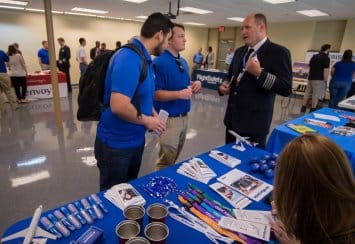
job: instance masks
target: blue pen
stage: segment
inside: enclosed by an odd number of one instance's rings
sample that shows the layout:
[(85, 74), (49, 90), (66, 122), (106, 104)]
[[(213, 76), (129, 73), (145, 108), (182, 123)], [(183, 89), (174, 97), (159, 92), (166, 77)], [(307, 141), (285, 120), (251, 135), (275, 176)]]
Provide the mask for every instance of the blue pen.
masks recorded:
[(76, 230), (75, 229), (74, 225), (66, 218), (60, 210), (55, 210), (54, 214), (56, 218), (58, 218), (66, 227), (72, 231)]
[(102, 209), (104, 213), (109, 213), (109, 212), (105, 206), (103, 205), (102, 201), (96, 194), (92, 194), (91, 196), (98, 206)]
[(60, 208), (61, 210), (64, 214), (74, 226), (76, 229), (80, 229), (82, 226), (82, 225), (76, 217), (68, 211), (65, 207), (62, 207)]
[(87, 223), (86, 221), (81, 215), (77, 209), (73, 204), (69, 204), (68, 207), (68, 208), (75, 217), (79, 220), (82, 225), (86, 224)]
[(84, 199), (81, 199), (81, 203), (86, 211), (88, 212), (93, 220), (97, 218), (97, 217), (93, 209), (86, 198), (82, 198)]
[(43, 226), (44, 226), (46, 230), (55, 235), (58, 239), (62, 237), (62, 234), (56, 229), (51, 221), (46, 217), (41, 217), (40, 221)]
[(211, 207), (218, 211), (225, 216), (233, 218), (235, 217), (230, 214), (224, 209), (213, 203), (194, 190), (191, 190), (190, 192), (200, 199), (206, 203)]
[(91, 217), (87, 212), (77, 200), (74, 204), (78, 209), (80, 213), (85, 219), (87, 223), (91, 224), (93, 223), (93, 219)]
[(215, 216), (219, 219), (224, 216), (217, 211), (209, 206), (204, 202), (199, 199), (189, 192), (186, 193), (193, 199), (195, 199), (195, 201), (199, 202), (200, 200), (200, 203), (199, 204), (209, 212)]
[(96, 218), (102, 219), (104, 217), (102, 212), (98, 206), (96, 204), (92, 197), (90, 197), (92, 196), (88, 197), (89, 202), (92, 207), (93, 211), (94, 209), (95, 215), (98, 217)]
[(60, 232), (63, 236), (68, 237), (70, 235), (70, 231), (59, 221), (58, 220), (53, 214), (48, 214), (47, 216), (55, 226)]

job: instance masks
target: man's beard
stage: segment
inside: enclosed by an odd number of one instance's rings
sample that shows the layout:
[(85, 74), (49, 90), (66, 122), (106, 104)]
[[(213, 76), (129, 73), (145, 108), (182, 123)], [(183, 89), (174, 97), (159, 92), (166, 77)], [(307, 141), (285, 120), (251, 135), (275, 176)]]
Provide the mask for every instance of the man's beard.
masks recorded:
[(153, 53), (154, 56), (160, 56), (164, 51), (163, 44), (164, 46), (165, 39), (164, 37), (164, 41), (163, 39), (161, 43), (160, 43), (154, 48)]

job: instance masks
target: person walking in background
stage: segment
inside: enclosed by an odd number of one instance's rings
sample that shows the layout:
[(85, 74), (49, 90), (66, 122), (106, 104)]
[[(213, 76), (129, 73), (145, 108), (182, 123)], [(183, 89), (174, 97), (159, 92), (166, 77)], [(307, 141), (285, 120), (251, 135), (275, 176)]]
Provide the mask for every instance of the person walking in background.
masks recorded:
[(28, 74), (25, 62), (23, 56), (19, 54), (15, 46), (13, 45), (9, 45), (8, 49), (9, 61), (8, 63), (10, 72), (10, 78), (14, 87), (18, 103), (26, 103), (29, 101), (26, 99), (27, 87), (27, 82), (26, 77)]
[(303, 102), (300, 112), (305, 114), (307, 107), (308, 102), (309, 104), (309, 100), (311, 100), (311, 107), (310, 112), (317, 110), (318, 102), (324, 98), (327, 84), (327, 81), (329, 77), (329, 68), (330, 64), (329, 51), (332, 45), (328, 44), (323, 44), (321, 50), (318, 54), (313, 55), (309, 63), (309, 73), (307, 87), (304, 95)]
[(88, 63), (85, 49), (86, 43), (86, 42), (85, 38), (80, 37), (79, 40), (80, 46), (78, 48), (76, 55), (76, 59), (79, 64), (80, 75), (83, 75), (87, 67)]
[(101, 46), (99, 54), (101, 54), (107, 51), (106, 47), (106, 43), (102, 42), (104, 43), (101, 43)]
[(60, 46), (59, 53), (58, 66), (59, 70), (65, 73), (66, 74), (67, 88), (68, 92), (70, 93), (72, 90), (70, 74), (70, 63), (71, 53), (70, 49), (66, 44), (64, 38), (61, 37), (57, 39), (57, 40)]
[(225, 140), (227, 144), (235, 141), (235, 137), (227, 131), (232, 130), (244, 137), (249, 137), (250, 141), (257, 144), (258, 147), (264, 148), (272, 119), (273, 115), (274, 103), (276, 94), (284, 96), (290, 96), (292, 89), (292, 75), (291, 56), (288, 49), (280, 45), (271, 42), (267, 37), (267, 21), (265, 15), (259, 13), (249, 15), (245, 18), (242, 24), (241, 31), (245, 45), (236, 50), (228, 74), (228, 78), (232, 83), (223, 83), (219, 88), (220, 95), (229, 95), (224, 121), (226, 128), (226, 135)]
[(331, 70), (331, 76), (332, 76), (329, 87), (330, 95), (329, 108), (337, 108), (337, 104), (344, 99), (345, 99), (352, 85), (352, 81), (355, 73), (355, 62), (352, 60), (353, 54), (352, 50), (348, 49), (344, 53), (341, 61), (334, 64)]
[(116, 41), (116, 46), (115, 51), (116, 51), (120, 48), (121, 48), (122, 45), (120, 41)]
[(0, 50), (0, 114), (5, 111), (5, 102), (2, 95), (2, 91), (5, 94), (10, 104), (12, 109), (14, 110), (18, 109), (18, 105), (15, 94), (11, 87), (11, 82), (9, 76), (8, 76), (5, 62), (9, 62), (9, 58), (7, 54), (2, 50)]
[(185, 142), (188, 124), (188, 113), (191, 107), (191, 97), (192, 93), (197, 93), (201, 90), (201, 85), (200, 81), (190, 82), (189, 68), (186, 60), (180, 56), (180, 52), (185, 50), (186, 39), (184, 26), (175, 23), (172, 31), (172, 35), (168, 41), (168, 47), (161, 56), (154, 59), (153, 64), (156, 74), (155, 84), (154, 107), (157, 112), (163, 109), (169, 113), (166, 132), (160, 136), (159, 143), (159, 157), (155, 168), (159, 170), (172, 165), (176, 162)]
[(202, 48), (199, 48), (197, 52), (196, 52), (193, 57), (193, 61), (192, 74), (194, 70), (199, 69), (200, 69), (202, 64), (203, 64), (204, 55), (202, 53)]
[[(100, 189), (101, 191), (109, 188), (114, 185), (135, 179), (138, 175), (141, 163), (145, 142), (145, 134), (148, 129), (156, 132), (160, 134), (164, 132), (166, 127), (164, 122), (160, 119), (153, 107), (154, 83), (154, 74), (152, 63), (151, 55), (158, 56), (163, 52), (167, 44), (167, 41), (171, 34), (172, 23), (167, 17), (160, 13), (153, 13), (146, 20), (141, 28), (141, 33), (139, 39), (133, 38), (132, 43), (144, 53), (145, 61), (134, 51), (128, 48), (123, 48), (113, 56), (107, 70), (105, 81), (104, 103), (109, 104), (103, 112), (97, 127), (97, 132), (95, 144), (95, 156), (100, 173)], [(141, 73), (141, 67), (146, 60), (147, 63), (146, 78), (139, 86), (139, 81)], [(136, 88), (139, 99), (140, 108), (142, 115), (137, 117), (137, 109), (134, 104), (138, 103), (134, 100)]]
[(19, 49), (19, 44), (15, 42), (15, 43), (12, 44), (15, 46), (15, 47), (17, 51), (20, 55), (23, 55), (21, 51)]
[(100, 52), (100, 41), (96, 41), (95, 43), (95, 47), (91, 48), (90, 53), (90, 58), (93, 60)]
[(355, 243), (355, 183), (350, 164), (347, 157), (339, 146), (326, 137), (315, 133), (316, 134), (307, 134), (297, 138), (290, 142), (282, 151), (278, 159), (275, 175), (273, 195), (273, 209), (272, 213), (277, 216), (276, 221), (271, 221), (271, 225), (273, 232), (282, 244), (317, 244), (315, 243), (328, 244), (332, 243), (336, 244), (351, 244)]
[(229, 70), (230, 65), (232, 61), (234, 54), (233, 49), (231, 48), (229, 48), (228, 47), (226, 56), (225, 61), (225, 70)]
[(205, 57), (205, 59), (204, 64), (205, 68), (209, 68), (210, 69), (214, 68), (214, 62), (215, 56), (213, 50), (211, 46), (209, 46), (208, 49), (208, 51)]
[(49, 58), (48, 45), (48, 41), (42, 41), (42, 47), (38, 52), (37, 54), (39, 62), (42, 71), (43, 70), (48, 70), (50, 69), (49, 64)]

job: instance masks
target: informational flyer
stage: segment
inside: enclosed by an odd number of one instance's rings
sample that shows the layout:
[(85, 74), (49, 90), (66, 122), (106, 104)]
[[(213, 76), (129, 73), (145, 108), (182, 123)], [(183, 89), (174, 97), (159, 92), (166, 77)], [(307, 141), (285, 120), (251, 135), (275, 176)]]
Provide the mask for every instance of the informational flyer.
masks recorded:
[(273, 190), (273, 186), (252, 176), (237, 169), (234, 169), (223, 175), (216, 180), (230, 187), (240, 193), (246, 196), (255, 201), (259, 201), (267, 195)]
[(212, 184), (211, 183), (210, 187), (235, 208), (238, 209), (242, 209), (249, 205), (252, 201), (243, 195), (229, 187), (219, 182), (217, 182)]
[(217, 150), (211, 150), (209, 154), (210, 157), (232, 168), (233, 168), (242, 162), (241, 161), (241, 160), (230, 155)]

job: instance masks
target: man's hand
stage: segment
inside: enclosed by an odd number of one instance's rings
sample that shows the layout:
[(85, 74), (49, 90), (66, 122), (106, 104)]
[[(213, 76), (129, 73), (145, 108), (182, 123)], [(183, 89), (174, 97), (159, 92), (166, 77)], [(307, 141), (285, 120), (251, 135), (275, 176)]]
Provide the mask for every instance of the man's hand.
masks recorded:
[(178, 90), (178, 95), (179, 99), (183, 99), (186, 100), (191, 99), (192, 93), (192, 89), (187, 88), (179, 91)]
[(193, 82), (190, 87), (191, 87), (192, 93), (199, 93), (201, 89), (201, 82), (198, 80), (197, 80)]
[(165, 132), (166, 128), (166, 124), (157, 116), (147, 116), (143, 115), (142, 120), (144, 126), (149, 130), (157, 132), (158, 135), (160, 135)]
[(228, 95), (230, 92), (230, 85), (223, 83), (219, 86), (219, 91), (224, 95)]
[(262, 71), (259, 60), (256, 58), (250, 57), (252, 58), (249, 58), (246, 64), (246, 71), (251, 74), (255, 76), (255, 77), (259, 77)]

